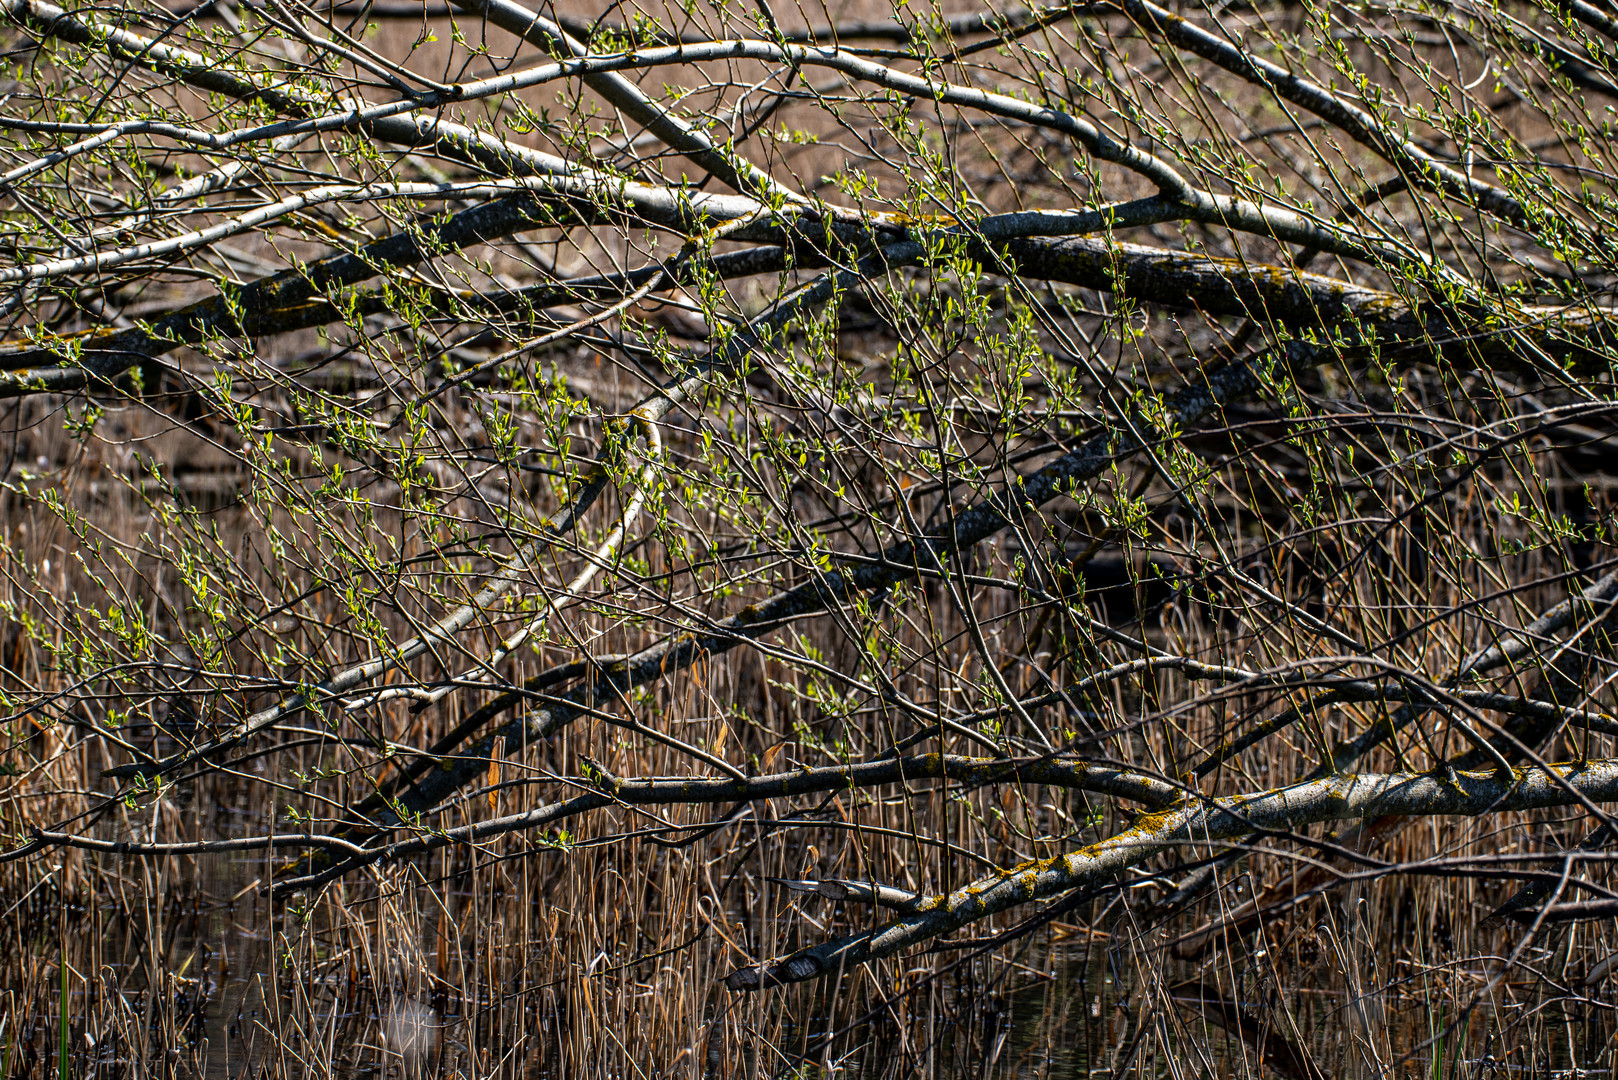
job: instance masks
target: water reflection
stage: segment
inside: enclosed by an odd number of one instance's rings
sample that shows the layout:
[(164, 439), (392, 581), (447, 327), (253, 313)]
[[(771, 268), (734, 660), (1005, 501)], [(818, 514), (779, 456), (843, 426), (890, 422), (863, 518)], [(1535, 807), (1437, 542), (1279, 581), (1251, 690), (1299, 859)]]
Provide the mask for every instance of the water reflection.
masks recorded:
[[(1576, 981), (1589, 996), (1531, 999), (1529, 983), (1506, 981), (1502, 994), (1522, 994), (1521, 1014), (1537, 1024), (1499, 1036), (1477, 1027), (1442, 1046), (1422, 1048), (1445, 1020), (1420, 982), (1401, 976), (1355, 1000), (1336, 969), (1312, 951), (1278, 983), (1261, 964), (1262, 952), (1235, 953), (1234, 964), (1137, 966), (1151, 951), (1098, 930), (1072, 926), (1068, 936), (1032, 941), (994, 960), (938, 965), (879, 1016), (839, 1003), (829, 982), (812, 991), (822, 998), (771, 998), (763, 1006), (811, 1018), (768, 1043), (743, 1024), (731, 1025), (741, 1047), (713, 1077), (996, 1080), (1092, 1080), (1099, 1077), (1275, 1077), (1316, 1080), (1379, 1075), (1343, 1022), (1367, 1009), (1377, 1017), (1377, 1036), (1404, 1064), (1383, 1076), (1441, 1075), (1466, 1080), (1501, 1076), (1588, 1077), (1612, 1037), (1614, 1016), (1603, 959)], [(73, 977), (70, 1076), (82, 1080), (140, 1075), (131, 1062), (164, 1062), (163, 1079), (258, 1080), (262, 1077), (418, 1080), (508, 1076), (536, 1079), (581, 1075), (555, 1065), (553, 1047), (567, 1038), (550, 1003), (567, 1000), (533, 950), (534, 939), (506, 932), (498, 920), (476, 923), (478, 956), (421, 909), (395, 919), (377, 914), (376, 898), (344, 907), (324, 926), (238, 886), (208, 890), (219, 902), (188, 901), (138, 918), (118, 918), (110, 907), (67, 925), (49, 919), (30, 941), (53, 989), (57, 959), (66, 952)], [(57, 1077), (57, 1000), (43, 992), (31, 1000), (32, 1023), (5, 1027), (30, 1031), (31, 1048), (12, 1059), (11, 1078)], [(635, 1060), (653, 1077), (667, 1060), (659, 1050), (630, 1038), (613, 1060)], [(1493, 968), (1482, 959), (1447, 965), (1464, 990), (1486, 982)], [(615, 991), (652, 1016), (664, 1005), (653, 994), (623, 995), (637, 973)], [(594, 1001), (581, 966), (573, 1001)], [(1524, 1033), (1562, 1034), (1557, 1044), (1529, 1045)], [(497, 952), (508, 945), (522, 962), (500, 969)], [(721, 1058), (704, 1042), (687, 1059)], [(480, 964), (469, 979), (455, 956)], [(456, 904), (480, 894), (442, 893)], [(510, 971), (501, 983), (486, 976), (495, 970)], [(708, 985), (692, 979), (694, 997)]]
[(398, 1058), (402, 1074), (408, 1080), (419, 1080), (429, 1075), (439, 1056), (443, 1026), (442, 1019), (435, 1009), (405, 995), (394, 995), (384, 1012), (381, 1025), (383, 1046), (392, 1055)]

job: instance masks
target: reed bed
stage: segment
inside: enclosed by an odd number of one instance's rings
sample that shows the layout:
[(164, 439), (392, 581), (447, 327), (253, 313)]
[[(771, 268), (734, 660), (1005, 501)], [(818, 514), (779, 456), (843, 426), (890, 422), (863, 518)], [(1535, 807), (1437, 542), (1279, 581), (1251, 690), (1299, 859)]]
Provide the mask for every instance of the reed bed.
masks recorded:
[[(272, 3), (65, 13), (30, 0), (5, 15), (15, 92), (1, 146), (13, 262), (41, 280), (4, 284), (0, 434), (0, 1074), (18, 1077), (1378, 1077), (1600, 1076), (1612, 1069), (1617, 952), (1610, 875), (1614, 565), (1610, 151), (1611, 19), (1588, 5), (1239, 4), (1166, 14), (1137, 2), (1019, 10), (616, 5), (612, 10)], [(573, 63), (550, 81), (496, 92), (479, 81)], [(207, 243), (187, 236), (271, 209), (279, 217)]]

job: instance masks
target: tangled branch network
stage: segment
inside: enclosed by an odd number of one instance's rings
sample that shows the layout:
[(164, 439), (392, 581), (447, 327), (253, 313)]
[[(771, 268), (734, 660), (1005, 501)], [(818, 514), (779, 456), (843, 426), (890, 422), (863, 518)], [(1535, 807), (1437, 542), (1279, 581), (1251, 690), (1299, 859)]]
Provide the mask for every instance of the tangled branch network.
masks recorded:
[[(274, 851), (264, 886), (283, 898), (456, 857), (520, 851), (551, 876), (601, 848), (629, 878), (661, 859), (723, 866), (688, 886), (750, 916), (723, 980), (738, 992), (848, 973), (932, 946), (1003, 941), (1082, 902), (1233, 929), (1350, 881), (1424, 873), (1488, 876), (1499, 911), (1531, 925), (1604, 913), (1608, 809), (1618, 798), (1618, 551), (1614, 550), (1618, 13), (1578, 0), (1162, 5), (1120, 0), (999, 11), (898, 6), (840, 20), (825, 10), (690, 2), (589, 18), (509, 0), (310, 6), (301, 0), (66, 6), (4, 0), (5, 96), (0, 101), (0, 390), (7, 410), (0, 577), (4, 864), (13, 886), (46, 860), (213, 859)], [(1457, 822), (1457, 844), (1391, 862), (1374, 851), (1420, 817)], [(1209, 904), (1239, 872), (1288, 888), (1217, 915)], [(1584, 820), (1583, 843), (1542, 826), (1551, 807)], [(198, 806), (251, 808), (226, 829)]]

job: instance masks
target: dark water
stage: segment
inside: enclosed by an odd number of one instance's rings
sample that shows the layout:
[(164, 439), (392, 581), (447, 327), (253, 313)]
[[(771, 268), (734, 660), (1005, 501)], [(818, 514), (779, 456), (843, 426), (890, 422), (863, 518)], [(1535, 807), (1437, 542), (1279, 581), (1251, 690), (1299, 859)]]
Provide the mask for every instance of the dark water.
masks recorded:
[[(359, 1078), (471, 1076), (464, 1013), (478, 1004), (383, 985), (341, 962), (293, 977), (276, 959), (285, 939), (286, 912), (272, 912), (249, 875), (262, 865), (246, 863), (202, 883), (201, 896), (173, 906), (152, 921), (162, 940), (109, 905), (31, 935), (32, 944), (55, 970), (62, 943), (76, 976), (97, 964), (101, 981), (94, 991), (78, 980), (70, 991), (72, 1024), (70, 1073), (77, 1078), (130, 1076), (131, 1031), (149, 1031), (148, 1054), (164, 1045), (172, 1076), (227, 1080), (278, 1074)], [(1069, 1079), (1090, 1076), (1091, 1048), (1105, 1043), (1118, 1027), (1114, 981), (1107, 972), (1104, 949), (1076, 950), (1055, 942), (1010, 968), (978, 964), (997, 975), (965, 995), (951, 988), (945, 1017), (925, 1032), (911, 1031), (908, 1075)], [(883, 1038), (858, 1029), (845, 1033), (832, 1052), (811, 1054), (804, 1076), (876, 1077), (895, 1074)], [(32, 1010), (33, 1060), (14, 1057), (12, 1076), (57, 1080), (57, 1003), (53, 998)], [(121, 995), (135, 1015), (121, 1026), (121, 1039), (106, 1038), (107, 998)], [(305, 1067), (293, 1046), (326, 1048), (320, 1067)], [(20, 1025), (8, 1019), (8, 1038)]]
[[(225, 1080), (273, 1075), (352, 1078), (483, 1077), (467, 1014), (489, 1006), (431, 992), (336, 951), (295, 972), (285, 963), (287, 935), (298, 931), (297, 911), (271, 905), (257, 893), (262, 861), (217, 864), (202, 881), (169, 883), (188, 897), (142, 919), (120, 916), (115, 907), (66, 913), (43, 892), (13, 914), (35, 924), (25, 939), (54, 971), (63, 946), (78, 980), (72, 988), (71, 1075), (77, 1078), (130, 1076), (131, 1040), (147, 1031), (147, 1058), (166, 1059), (165, 1075)], [(1245, 1000), (1213, 1000), (1181, 983), (1164, 992), (1168, 973), (1141, 969), (1126, 940), (1073, 927), (1001, 952), (996, 960), (958, 964), (969, 976), (939, 983), (932, 1010), (898, 1038), (891, 1025), (843, 1031), (825, 1052), (814, 1047), (832, 1024), (819, 1017), (790, 1032), (782, 1047), (811, 1050), (795, 1073), (782, 1066), (773, 1076), (853, 1078), (903, 1076), (1063, 1080), (1122, 1077), (1294, 1076), (1281, 1044), (1265, 1045), (1266, 1066), (1256, 1070), (1257, 1048), (1280, 1014), (1255, 984)], [(1383, 1076), (1463, 1079), (1544, 1075), (1549, 1080), (1608, 1077), (1610, 1024), (1553, 1001), (1536, 1006), (1549, 1029), (1566, 1033), (1564, 1042), (1543, 1052), (1471, 1038), (1459, 1054), (1439, 1046)], [(54, 999), (33, 1001), (30, 1019), (5, 1018), (14, 1076), (56, 1080), (57, 1006)], [(1346, 1000), (1339, 994), (1303, 987), (1288, 1005), (1306, 1051), (1335, 1066), (1343, 1061), (1320, 1033), (1342, 1029)], [(1414, 1048), (1433, 1031), (1435, 1012), (1408, 992), (1381, 1016), (1401, 1030), (1395, 1044)], [(109, 1025), (113, 996), (124, 1000), (122, 1023)], [(33, 1038), (32, 1056), (21, 1053), (14, 1032)], [(1162, 1045), (1185, 1047), (1184, 1059), (1164, 1059)], [(518, 984), (508, 988), (518, 1001), (538, 1001)], [(94, 991), (82, 975), (98, 972)], [(527, 1077), (555, 1075), (528, 1068)], [(1367, 1066), (1351, 1075), (1378, 1075)]]

